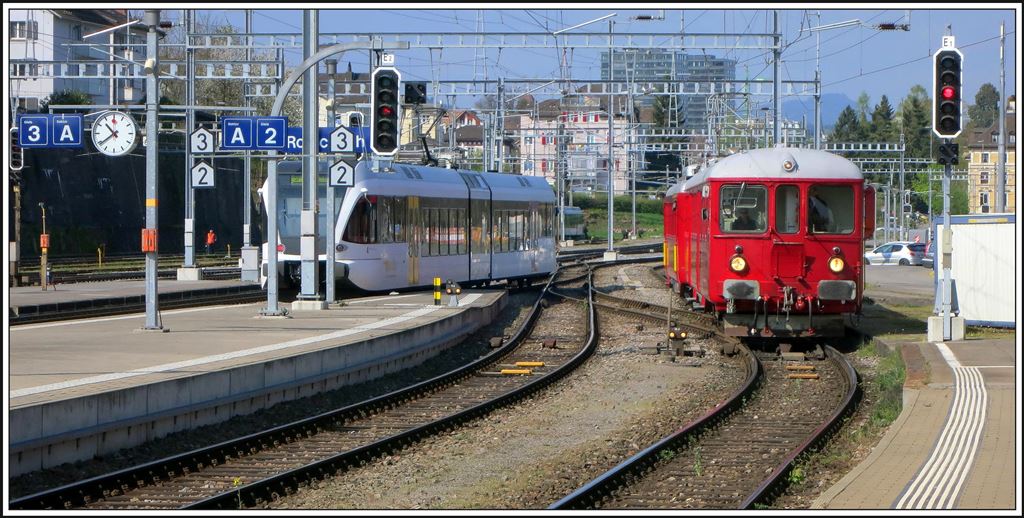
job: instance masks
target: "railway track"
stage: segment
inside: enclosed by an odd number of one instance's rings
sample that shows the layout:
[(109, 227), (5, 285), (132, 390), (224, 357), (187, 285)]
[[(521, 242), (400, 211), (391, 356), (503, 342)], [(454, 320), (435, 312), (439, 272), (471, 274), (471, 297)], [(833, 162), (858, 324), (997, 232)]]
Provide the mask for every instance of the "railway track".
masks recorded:
[(550, 303), (550, 287), (557, 282), (588, 283), (577, 269), (590, 269), (582, 265), (565, 274), (557, 273), (543, 289), (528, 318), (514, 336), (490, 354), (455, 371), (390, 394), (251, 435), (14, 500), (10, 504), (11, 509), (187, 509), (236, 508), (257, 505), (293, 491), (300, 486), (405, 447), (429, 435), (445, 431), (506, 405), (561, 379), (585, 361), (593, 352), (597, 344), (593, 304)]
[[(800, 479), (800, 474), (790, 477), (797, 458), (829, 437), (847, 412), (851, 411), (859, 395), (857, 374), (842, 355), (830, 347), (825, 347), (826, 359), (792, 364), (772, 355), (760, 355), (771, 359), (765, 362), (745, 346), (738, 346), (747, 367), (746, 379), (742, 386), (716, 407), (698, 419), (647, 448), (552, 505), (549, 509), (747, 509), (770, 502), (790, 479)], [(622, 295), (606, 293), (598, 297), (607, 301), (598, 308), (649, 314), (652, 319), (665, 323), (663, 308)], [(682, 324), (693, 329), (704, 329), (706, 322), (690, 322)]]

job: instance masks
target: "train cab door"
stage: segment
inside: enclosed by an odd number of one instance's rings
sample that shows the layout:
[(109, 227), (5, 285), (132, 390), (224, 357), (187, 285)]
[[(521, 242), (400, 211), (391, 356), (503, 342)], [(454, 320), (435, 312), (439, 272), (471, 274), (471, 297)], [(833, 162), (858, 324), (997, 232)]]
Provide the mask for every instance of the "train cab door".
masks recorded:
[(421, 212), (419, 209), (420, 201), (418, 196), (409, 196), (407, 206), (407, 220), (408, 235), (407, 239), (408, 245), (407, 276), (407, 282), (409, 286), (417, 286), (425, 283), (420, 283), (419, 262), (421, 236), (422, 234)]

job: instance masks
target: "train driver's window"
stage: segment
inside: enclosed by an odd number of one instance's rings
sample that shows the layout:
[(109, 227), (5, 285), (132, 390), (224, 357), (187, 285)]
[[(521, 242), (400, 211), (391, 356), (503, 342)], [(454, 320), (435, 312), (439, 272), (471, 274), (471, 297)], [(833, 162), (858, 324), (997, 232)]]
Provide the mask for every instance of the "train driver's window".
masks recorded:
[(790, 234), (797, 233), (799, 229), (799, 217), (800, 199), (799, 187), (795, 185), (783, 185), (776, 188), (775, 203), (775, 225), (776, 231), (782, 234)]
[(722, 232), (747, 233), (763, 233), (766, 229), (766, 207), (767, 191), (765, 187), (760, 185), (750, 185), (745, 183), (736, 185), (724, 185), (720, 192), (720, 215), (719, 224)]
[(855, 227), (854, 220), (854, 199), (853, 190), (850, 185), (813, 185), (808, 191), (808, 230), (813, 233), (846, 234), (852, 233)]

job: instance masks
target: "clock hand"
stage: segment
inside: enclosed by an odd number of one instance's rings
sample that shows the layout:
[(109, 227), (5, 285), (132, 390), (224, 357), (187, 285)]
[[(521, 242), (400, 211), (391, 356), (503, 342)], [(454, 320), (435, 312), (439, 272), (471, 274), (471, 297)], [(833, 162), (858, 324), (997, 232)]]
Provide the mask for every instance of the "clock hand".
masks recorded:
[(110, 125), (105, 124), (106, 127), (112, 132), (112, 136), (115, 137), (116, 137), (118, 132), (109, 126)]
[(115, 135), (113, 133), (98, 143), (98, 145), (101, 145), (106, 142), (112, 138), (114, 138)]

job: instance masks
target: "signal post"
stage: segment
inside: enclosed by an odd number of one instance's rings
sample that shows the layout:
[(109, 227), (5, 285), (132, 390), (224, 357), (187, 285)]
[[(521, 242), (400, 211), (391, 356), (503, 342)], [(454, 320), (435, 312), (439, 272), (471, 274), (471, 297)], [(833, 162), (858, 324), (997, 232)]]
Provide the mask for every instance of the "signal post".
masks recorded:
[(928, 317), (928, 341), (963, 340), (965, 329), (964, 317), (952, 315), (952, 290), (951, 273), (952, 251), (952, 233), (950, 225), (950, 183), (953, 165), (958, 164), (959, 153), (958, 145), (952, 141), (962, 132), (962, 71), (963, 55), (955, 46), (954, 36), (943, 36), (942, 47), (934, 54), (933, 101), (933, 132), (942, 139), (939, 149), (939, 163), (945, 165), (942, 182), (943, 198), (943, 223), (940, 255), (942, 264), (942, 281), (940, 285), (941, 315)]

